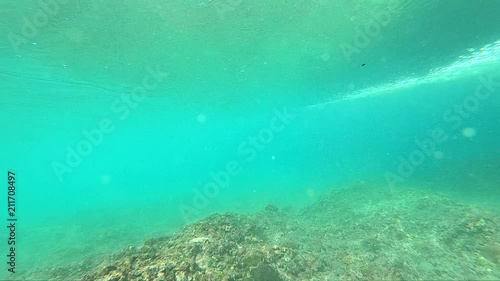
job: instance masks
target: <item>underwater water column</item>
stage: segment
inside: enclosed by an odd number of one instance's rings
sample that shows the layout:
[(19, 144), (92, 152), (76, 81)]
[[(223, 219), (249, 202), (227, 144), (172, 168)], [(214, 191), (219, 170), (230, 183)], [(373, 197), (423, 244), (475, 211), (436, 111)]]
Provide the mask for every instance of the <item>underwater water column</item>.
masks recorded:
[(499, 3), (495, 1), (330, 1), (320, 0), (254, 1), (234, 0), (144, 1), (65, 0), (19, 1), (5, 0), (0, 3), (0, 170), (3, 175), (4, 228), (0, 232), (1, 280), (401, 280), (500, 279), (499, 199), (500, 127), (500, 66)]

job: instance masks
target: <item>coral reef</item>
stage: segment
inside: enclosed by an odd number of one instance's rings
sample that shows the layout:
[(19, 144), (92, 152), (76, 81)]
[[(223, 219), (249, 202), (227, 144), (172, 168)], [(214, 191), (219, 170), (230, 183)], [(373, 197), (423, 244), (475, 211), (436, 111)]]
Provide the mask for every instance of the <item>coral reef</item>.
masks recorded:
[(186, 227), (171, 236), (150, 239), (139, 249), (130, 248), (103, 262), (92, 270), (77, 275), (51, 276), (51, 279), (74, 279), (115, 281), (138, 280), (193, 281), (276, 281), (311, 280), (500, 280), (500, 219), (498, 213), (455, 201), (442, 194), (415, 189), (382, 190), (363, 185), (352, 188), (330, 190), (313, 203), (301, 210), (284, 210), (272, 205), (267, 206), (262, 212), (250, 215), (216, 214)]

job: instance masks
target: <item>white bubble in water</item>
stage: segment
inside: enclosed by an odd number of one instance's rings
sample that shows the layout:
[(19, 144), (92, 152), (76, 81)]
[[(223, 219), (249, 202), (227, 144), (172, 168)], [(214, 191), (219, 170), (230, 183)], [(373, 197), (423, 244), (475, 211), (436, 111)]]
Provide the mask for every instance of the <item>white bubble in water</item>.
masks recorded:
[(469, 128), (464, 128), (462, 131), (463, 136), (469, 138), (471, 138), (475, 136), (476, 134), (476, 130), (473, 128), (467, 127)]
[(307, 188), (306, 191), (307, 196), (310, 198), (316, 197), (315, 196), (315, 190), (312, 188)]
[(111, 181), (111, 176), (109, 175), (102, 175), (100, 179), (102, 185), (108, 185)]
[(202, 124), (206, 122), (207, 118), (207, 116), (205, 114), (201, 113), (202, 114), (198, 114), (197, 117), (197, 121)]

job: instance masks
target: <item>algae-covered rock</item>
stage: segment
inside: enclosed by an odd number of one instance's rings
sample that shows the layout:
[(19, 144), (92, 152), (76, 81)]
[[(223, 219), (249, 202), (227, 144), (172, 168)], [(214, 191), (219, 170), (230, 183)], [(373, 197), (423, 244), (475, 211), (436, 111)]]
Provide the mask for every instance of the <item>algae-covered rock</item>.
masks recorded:
[(316, 202), (298, 212), (279, 210), (272, 205), (259, 213), (250, 215), (216, 214), (190, 225), (167, 237), (150, 239), (140, 248), (127, 249), (93, 268), (86, 265), (64, 270), (50, 269), (42, 275), (31, 275), (27, 280), (77, 280), (134, 281), (151, 280), (174, 281), (288, 281), (321, 280), (500, 280), (500, 219), (497, 213), (454, 201), (444, 195), (412, 189), (395, 189), (388, 193), (368, 187), (364, 189), (359, 186), (355, 189), (334, 190), (326, 193)]
[(277, 271), (271, 266), (267, 264), (260, 264), (255, 268), (251, 270), (252, 281), (282, 281), (282, 279)]

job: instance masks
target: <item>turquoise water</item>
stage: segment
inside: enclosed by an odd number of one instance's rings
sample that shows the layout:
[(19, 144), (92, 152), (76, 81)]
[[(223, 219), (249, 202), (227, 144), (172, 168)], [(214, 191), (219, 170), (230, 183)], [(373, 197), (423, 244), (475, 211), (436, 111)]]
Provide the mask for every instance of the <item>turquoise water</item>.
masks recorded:
[[(443, 192), (485, 206), (495, 206), (500, 198), (498, 170), (500, 166), (500, 39), (497, 1), (278, 1), (116, 1), (84, 0), (35, 2), (4, 0), (0, 5), (0, 136), (0, 171), (16, 173), (17, 235), (17, 269), (20, 275), (36, 268), (61, 267), (86, 257), (103, 257), (131, 245), (141, 245), (145, 239), (174, 232), (215, 212), (253, 213), (270, 204), (300, 208), (316, 200), (324, 191), (358, 182), (373, 184), (374, 188), (411, 187)], [(2, 231), (0, 236), (5, 242), (9, 233)], [(0, 251), (9, 253), (6, 241)], [(3, 261), (2, 272), (8, 273)]]

